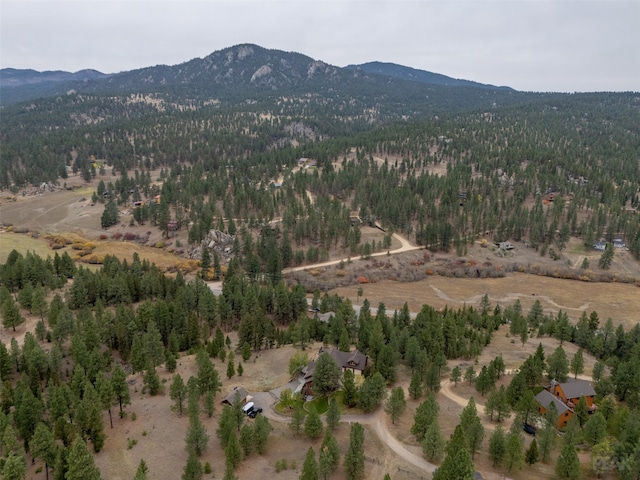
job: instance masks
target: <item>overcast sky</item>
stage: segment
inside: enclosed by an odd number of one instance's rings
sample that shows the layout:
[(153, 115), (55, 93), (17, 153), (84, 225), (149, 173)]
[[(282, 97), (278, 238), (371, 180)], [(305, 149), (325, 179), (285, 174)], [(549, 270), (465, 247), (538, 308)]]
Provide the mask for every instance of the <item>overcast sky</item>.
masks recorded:
[(640, 0), (496, 0), (378, 0), (298, 0), (294, 1), (202, 0), (122, 0), (0, 0), (0, 67), (75, 71), (87, 68), (112, 73), (161, 64), (174, 65), (241, 43), (254, 43), (267, 48), (298, 52), (337, 66), (372, 61), (391, 62), (455, 77), (530, 91), (640, 91)]

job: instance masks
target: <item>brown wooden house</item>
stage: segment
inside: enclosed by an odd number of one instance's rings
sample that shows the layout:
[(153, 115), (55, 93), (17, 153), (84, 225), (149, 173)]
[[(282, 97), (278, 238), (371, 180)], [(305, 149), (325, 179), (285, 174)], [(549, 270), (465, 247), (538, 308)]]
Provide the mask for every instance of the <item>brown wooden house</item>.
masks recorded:
[(558, 412), (557, 427), (561, 428), (565, 427), (574, 412), (575, 407), (583, 396), (591, 414), (598, 408), (594, 402), (595, 392), (592, 383), (586, 380), (572, 379), (564, 383), (559, 383), (554, 380), (548, 385), (535, 397), (540, 406), (539, 410), (541, 414), (544, 414), (551, 403), (554, 403)]

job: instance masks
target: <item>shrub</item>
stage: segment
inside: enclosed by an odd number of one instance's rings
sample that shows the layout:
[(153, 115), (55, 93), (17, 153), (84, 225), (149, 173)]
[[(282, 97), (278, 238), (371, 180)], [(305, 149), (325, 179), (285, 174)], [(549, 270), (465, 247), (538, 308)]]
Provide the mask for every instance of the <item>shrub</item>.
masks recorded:
[(121, 232), (115, 232), (112, 236), (113, 239), (118, 240), (123, 236)]

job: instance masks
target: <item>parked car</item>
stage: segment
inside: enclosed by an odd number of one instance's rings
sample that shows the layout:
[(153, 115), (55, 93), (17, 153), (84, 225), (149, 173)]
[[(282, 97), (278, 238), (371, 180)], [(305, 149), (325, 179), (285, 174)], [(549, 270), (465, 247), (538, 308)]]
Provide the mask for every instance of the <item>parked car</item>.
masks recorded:
[(536, 431), (535, 427), (527, 423), (523, 423), (523, 428), (525, 432), (534, 436), (536, 435)]
[(243, 406), (243, 412), (247, 415), (251, 414), (250, 413), (254, 408), (254, 402), (249, 402)]
[(260, 407), (253, 409), (247, 415), (251, 418), (255, 418), (258, 414), (263, 412), (263, 409)]

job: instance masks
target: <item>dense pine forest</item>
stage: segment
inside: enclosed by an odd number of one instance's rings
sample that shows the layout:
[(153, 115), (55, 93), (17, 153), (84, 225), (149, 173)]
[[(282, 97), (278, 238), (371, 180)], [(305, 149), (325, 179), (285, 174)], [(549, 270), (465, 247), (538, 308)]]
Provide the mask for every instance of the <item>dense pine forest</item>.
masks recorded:
[[(398, 386), (399, 372), (410, 372), (409, 398), (420, 402), (411, 431), (428, 461), (441, 465), (434, 478), (467, 478), (484, 437), (472, 398), (446, 448), (438, 424), (436, 395), (445, 379), (473, 384), (492, 419), (515, 416), (513, 431), (494, 430), (488, 446), (493, 465), (517, 471), (526, 463), (549, 462), (556, 446), (562, 451), (554, 471), (560, 478), (580, 478), (576, 446), (591, 451), (590, 472), (640, 479), (640, 323), (627, 330), (604, 312), (585, 313), (573, 324), (566, 312), (545, 313), (539, 301), (526, 313), (520, 304), (492, 306), (486, 294), (480, 307), (403, 309), (391, 312), (366, 300), (356, 309), (351, 301), (284, 277), (282, 269), (324, 261), (337, 253), (363, 257), (390, 249), (394, 231), (433, 251), (464, 256), (475, 242), (518, 242), (557, 261), (573, 238), (589, 251), (597, 240), (607, 242), (598, 269), (610, 268), (614, 240), (625, 243), (635, 260), (640, 260), (640, 97), (637, 93), (533, 94), (481, 85), (455, 86), (415, 82), (354, 67), (340, 69), (305, 57), (243, 45), (174, 67), (157, 67), (76, 82), (5, 92), (0, 117), (0, 188), (14, 196), (45, 183), (65, 188), (68, 176), (79, 174), (86, 183), (100, 180), (90, 202), (104, 206), (101, 225), (105, 232), (121, 222), (120, 210), (131, 210), (130, 224), (158, 230), (168, 239), (176, 230), (187, 233), (189, 249), (198, 248), (198, 275), (168, 274), (135, 253), (131, 262), (107, 254), (98, 269), (78, 266), (66, 251), (46, 258), (14, 250), (0, 266), (0, 309), (4, 333), (23, 329), (27, 317), (38, 319), (21, 342), (0, 343), (0, 470), (7, 479), (24, 479), (30, 461), (57, 480), (101, 478), (90, 451), (100, 452), (117, 416), (124, 419), (131, 397), (127, 376), (142, 373), (144, 396), (166, 394), (157, 372), (172, 373), (169, 391), (176, 412), (189, 412), (183, 479), (202, 478), (200, 459), (209, 446), (203, 417), (217, 419), (223, 477), (231, 479), (243, 460), (265, 452), (272, 429), (266, 417), (246, 423), (238, 400), (215, 413), (221, 381), (213, 361), (227, 363), (227, 378), (242, 374), (243, 363), (265, 351), (292, 346), (302, 353), (315, 342), (346, 352), (356, 348), (371, 359), (360, 385), (350, 377), (325, 379), (321, 398), (342, 391), (338, 401), (345, 412), (368, 413), (382, 405), (394, 423), (405, 408), (404, 390)], [(549, 380), (563, 381), (584, 371), (583, 352), (596, 358), (592, 376), (599, 412), (589, 416), (581, 405), (559, 439), (553, 415), (539, 416), (534, 397)], [(541, 347), (511, 374), (509, 385), (497, 385), (506, 372), (502, 356), (480, 367), (476, 361), (500, 330), (520, 341), (554, 338), (561, 344), (550, 356)], [(302, 471), (330, 478), (338, 463), (331, 432), (340, 414), (331, 410), (318, 466), (310, 453)], [(343, 467), (348, 479), (364, 478), (361, 425), (353, 425)], [(322, 436), (322, 422), (292, 406), (291, 431), (314, 441)], [(520, 427), (532, 415), (540, 427), (536, 452), (525, 448)], [(225, 257), (205, 246), (212, 230), (229, 236)], [(198, 374), (184, 380), (176, 371), (179, 360), (194, 355)], [(384, 240), (371, 244), (361, 237), (364, 224), (384, 230)], [(567, 359), (562, 343), (577, 344), (579, 354)], [(305, 353), (289, 365), (298, 374), (308, 360)], [(141, 460), (135, 479), (147, 478), (148, 466)], [(466, 371), (447, 367), (452, 359), (467, 363)], [(315, 313), (333, 312), (328, 322), (309, 312), (309, 303)], [(207, 280), (221, 281), (221, 292), (215, 295)]]

